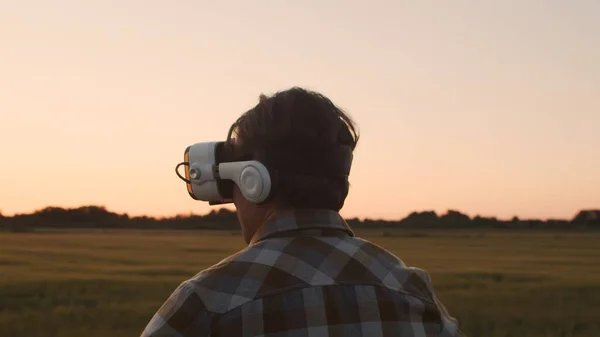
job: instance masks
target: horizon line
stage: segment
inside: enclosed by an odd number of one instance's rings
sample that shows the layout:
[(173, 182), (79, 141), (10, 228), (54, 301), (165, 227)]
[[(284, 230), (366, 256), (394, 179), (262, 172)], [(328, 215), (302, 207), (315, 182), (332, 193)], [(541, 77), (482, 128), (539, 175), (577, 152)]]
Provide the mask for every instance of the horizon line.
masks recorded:
[[(101, 208), (108, 212), (131, 217), (145, 217), (157, 219), (163, 219), (172, 218), (180, 216), (184, 217), (197, 216), (206, 216), (214, 212), (224, 210), (235, 213), (237, 211), (228, 207), (214, 207), (206, 213), (195, 213), (192, 211), (185, 213), (180, 212), (169, 215), (154, 216), (145, 214), (138, 215), (127, 212), (121, 212), (115, 211), (105, 205), (99, 204), (83, 204), (79, 206), (70, 207), (51, 205), (34, 209), (28, 212), (14, 212), (10, 215), (4, 214), (0, 208), (0, 217), (12, 217), (22, 215), (29, 215), (37, 213), (45, 209), (52, 208), (56, 208), (66, 210), (74, 210), (89, 207)], [(554, 220), (561, 221), (570, 221), (569, 218), (522, 218), (517, 215), (507, 218), (478, 214), (473, 215), (455, 208), (449, 208), (442, 212), (438, 212), (432, 209), (415, 210), (395, 219), (378, 217), (380, 218), (366, 216), (362, 217), (355, 216), (353, 217), (344, 217), (344, 219), (356, 219), (360, 221), (368, 220), (393, 222), (402, 220), (414, 213), (419, 213), (432, 212), (439, 216), (443, 216), (451, 211), (458, 212), (469, 217), (470, 219), (474, 219), (475, 217), (492, 218), (502, 221), (510, 220), (516, 218), (522, 221), (531, 220), (550, 221)], [(600, 210), (600, 206), (598, 209), (588, 208), (580, 208), (571, 218), (571, 219), (577, 216), (580, 212)]]

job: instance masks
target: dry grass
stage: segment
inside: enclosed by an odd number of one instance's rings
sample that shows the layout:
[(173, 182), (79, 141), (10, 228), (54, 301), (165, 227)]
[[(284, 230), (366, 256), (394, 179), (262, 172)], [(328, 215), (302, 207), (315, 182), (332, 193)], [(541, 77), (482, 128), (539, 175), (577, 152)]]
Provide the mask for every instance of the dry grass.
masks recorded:
[[(155, 311), (179, 283), (245, 246), (241, 237), (228, 232), (174, 232), (115, 231), (111, 232), (0, 233), (0, 337), (137, 336)], [(600, 233), (516, 232), (501, 231), (465, 232), (392, 232), (384, 236), (381, 231), (359, 231), (358, 235), (371, 240), (398, 255), (408, 264), (427, 269), (432, 275), (439, 296), (453, 315), (457, 317), (468, 336), (506, 337), (511, 336), (544, 337), (557, 336), (600, 336)]]

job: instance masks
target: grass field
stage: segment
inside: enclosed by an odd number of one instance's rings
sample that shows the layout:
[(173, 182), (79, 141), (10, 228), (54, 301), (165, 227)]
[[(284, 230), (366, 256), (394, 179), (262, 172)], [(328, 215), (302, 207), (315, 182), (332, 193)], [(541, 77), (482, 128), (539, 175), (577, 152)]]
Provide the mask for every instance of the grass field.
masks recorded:
[[(238, 234), (223, 232), (127, 232), (0, 233), (0, 337), (138, 336), (156, 310), (179, 283), (245, 246)], [(357, 231), (357, 235), (371, 240), (401, 257), (407, 264), (424, 268), (431, 273), (439, 296), (453, 316), (458, 318), (464, 332), (469, 336), (503, 337), (600, 336), (600, 233), (518, 232), (501, 231), (463, 232), (395, 232), (385, 238), (380, 231)]]

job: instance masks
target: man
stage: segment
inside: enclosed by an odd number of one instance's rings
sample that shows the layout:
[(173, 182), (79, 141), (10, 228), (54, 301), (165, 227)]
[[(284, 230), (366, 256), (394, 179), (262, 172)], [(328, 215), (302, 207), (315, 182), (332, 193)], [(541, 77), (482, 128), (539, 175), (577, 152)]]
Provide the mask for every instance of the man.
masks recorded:
[(348, 176), (353, 151), (359, 138), (352, 120), (323, 95), (298, 88), (293, 88), (268, 97), (261, 95), (259, 104), (241, 116), (231, 127), (227, 141), (239, 160), (255, 159), (263, 162), (272, 176), (273, 196), (261, 205), (245, 200), (237, 186), (233, 185), (233, 199), (247, 248), (182, 283), (159, 310), (142, 333), (142, 337), (261, 336), (363, 336), (440, 337), (461, 336), (457, 324), (435, 297), (430, 277), (422, 270), (405, 266), (402, 261), (381, 247), (356, 237), (338, 212), (342, 208), (349, 189)]

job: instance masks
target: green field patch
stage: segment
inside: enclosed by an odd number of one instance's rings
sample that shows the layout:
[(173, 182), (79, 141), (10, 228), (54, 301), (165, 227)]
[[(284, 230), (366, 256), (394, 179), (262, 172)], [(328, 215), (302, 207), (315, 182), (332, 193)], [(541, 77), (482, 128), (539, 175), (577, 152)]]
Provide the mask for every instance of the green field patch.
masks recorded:
[(556, 280), (552, 277), (542, 275), (530, 274), (506, 273), (494, 272), (457, 272), (451, 273), (436, 274), (432, 276), (434, 285), (437, 291), (459, 291), (463, 290), (478, 291), (484, 291), (487, 289), (522, 289), (525, 287), (545, 285), (551, 284)]
[(402, 232), (394, 234), (393, 232), (384, 232), (384, 237), (386, 233), (390, 233), (386, 236), (395, 236), (399, 237), (414, 238), (428, 238), (435, 237), (436, 235), (432, 233), (422, 232), (405, 232), (407, 233)]
[[(2, 254), (0, 265), (0, 337), (113, 337), (138, 336), (151, 317), (180, 283), (246, 246), (242, 239), (224, 232), (137, 231), (113, 233), (62, 233), (58, 231), (51, 234), (0, 234)], [(392, 231), (392, 237), (382, 237), (382, 230), (361, 231), (361, 236), (396, 254), (409, 265), (424, 269), (431, 274), (436, 293), (467, 336), (504, 337), (600, 337), (600, 249), (596, 248), (600, 238), (600, 232), (588, 234), (544, 231), (527, 232), (493, 231), (475, 231)]]
[(110, 305), (117, 302), (144, 299), (157, 299), (162, 297), (155, 291), (164, 292), (173, 287), (173, 283), (159, 282), (144, 282), (97, 280), (72, 280), (66, 279), (58, 281), (33, 281), (9, 284), (3, 284), (0, 288), (0, 312), (10, 309), (21, 310), (28, 308), (35, 308), (42, 311), (53, 310), (58, 306), (96, 307), (100, 302)]
[[(95, 251), (85, 250), (81, 251), (51, 251), (44, 253), (33, 252), (28, 254), (33, 258), (49, 261), (56, 261), (61, 263), (82, 264), (106, 263), (116, 265), (124, 265), (135, 266), (144, 263), (144, 258), (138, 258), (138, 254), (122, 254), (125, 256), (119, 256), (115, 257), (111, 256), (107, 256), (106, 252), (99, 250)], [(129, 256), (135, 256), (136, 258), (132, 259), (126, 257)]]
[(187, 248), (183, 248), (180, 250), (187, 252), (199, 253), (216, 254), (225, 254), (230, 251), (229, 249), (225, 250), (223, 249), (213, 248), (209, 248), (189, 247), (185, 247)]
[(23, 336), (35, 337), (54, 336), (117, 336), (138, 335), (152, 315), (177, 285), (176, 283), (111, 281), (105, 280), (66, 280), (51, 282), (28, 282), (4, 285), (0, 289), (0, 336), (14, 337)]
[(538, 286), (529, 286), (511, 289), (493, 288), (450, 292), (440, 291), (440, 296), (453, 315), (458, 319), (463, 330), (470, 336), (513, 336), (558, 337), (567, 336), (588, 337), (600, 335), (600, 323), (598, 319), (600, 312), (600, 285), (594, 284), (575, 286), (565, 283), (560, 284), (545, 284)]
[(184, 269), (163, 268), (161, 269), (132, 269), (128, 270), (108, 271), (104, 272), (105, 274), (110, 275), (132, 275), (151, 276), (155, 277), (162, 276), (179, 276), (183, 278), (187, 277), (191, 277), (198, 273), (196, 272)]
[(546, 281), (551, 278), (540, 276), (512, 274), (504, 273), (482, 272), (478, 273), (460, 273), (456, 274), (456, 277), (467, 282), (482, 282), (505, 283), (529, 283), (533, 282), (537, 283)]
[(26, 261), (14, 259), (13, 259), (0, 258), (0, 267), (5, 266), (24, 266), (30, 264)]

